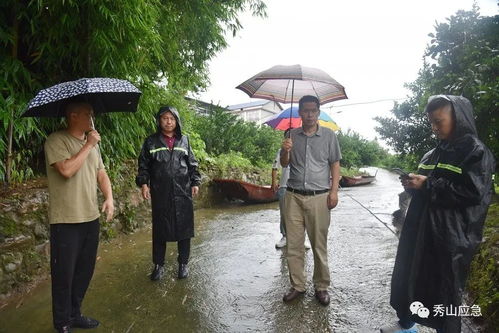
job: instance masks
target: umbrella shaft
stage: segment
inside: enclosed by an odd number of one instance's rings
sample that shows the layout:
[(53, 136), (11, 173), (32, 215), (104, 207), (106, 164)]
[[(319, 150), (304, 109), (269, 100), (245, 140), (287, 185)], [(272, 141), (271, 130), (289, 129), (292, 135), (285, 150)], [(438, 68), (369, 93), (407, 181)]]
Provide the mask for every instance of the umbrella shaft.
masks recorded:
[(292, 80), (292, 85), (291, 102), (291, 109), (289, 121), (289, 127), (291, 130), (292, 126), (292, 109), (293, 105), (294, 91), (294, 86), (295, 80)]

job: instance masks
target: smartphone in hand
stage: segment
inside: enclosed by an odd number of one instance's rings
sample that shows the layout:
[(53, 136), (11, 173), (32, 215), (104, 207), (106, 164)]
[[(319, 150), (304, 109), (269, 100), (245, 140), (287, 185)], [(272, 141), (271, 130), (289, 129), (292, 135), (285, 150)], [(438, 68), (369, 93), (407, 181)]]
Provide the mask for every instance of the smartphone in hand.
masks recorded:
[(407, 179), (411, 178), (409, 174), (403, 170), (399, 168), (392, 168), (391, 170), (399, 175), (403, 179)]

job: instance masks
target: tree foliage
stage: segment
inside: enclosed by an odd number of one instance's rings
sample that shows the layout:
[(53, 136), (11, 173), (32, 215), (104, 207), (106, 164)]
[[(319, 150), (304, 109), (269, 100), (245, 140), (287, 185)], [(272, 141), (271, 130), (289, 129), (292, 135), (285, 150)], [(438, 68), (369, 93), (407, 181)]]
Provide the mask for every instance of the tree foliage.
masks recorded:
[(140, 146), (140, 142), (154, 126), (154, 113), (160, 104), (171, 103), (181, 108), (187, 106), (182, 97), (189, 91), (197, 91), (205, 87), (208, 81), (207, 61), (227, 45), (226, 37), (228, 33), (236, 34), (242, 27), (237, 17), (241, 11), (250, 10), (255, 15), (265, 16), (265, 6), (262, 0), (229, 0), (223, 1), (185, 0), (130, 0), (116, 1), (94, 0), (5, 0), (0, 3), (0, 64), (2, 71), (0, 78), (0, 116), (3, 125), (0, 129), (0, 176), (4, 179), (7, 144), (9, 135), (9, 124), (13, 122), (14, 131), (13, 144), (14, 179), (20, 180), (31, 174), (31, 167), (36, 166), (41, 147), (46, 135), (62, 124), (56, 120), (20, 118), (29, 100), (39, 89), (61, 82), (86, 77), (112, 77), (128, 79), (143, 91), (138, 113), (131, 115), (104, 115), (97, 120), (98, 129), (102, 132), (104, 156), (125, 158), (135, 156)]
[(380, 125), (376, 129), (383, 139), (387, 141), (395, 151), (401, 154), (415, 154), (420, 156), (436, 144), (423, 111), (429, 96), (440, 94), (461, 95), (469, 99), (474, 107), (477, 128), (480, 139), (492, 150), (495, 156), (499, 156), (499, 125), (497, 117), (499, 113), (499, 15), (488, 17), (479, 16), (479, 8), (475, 5), (471, 11), (459, 11), (444, 22), (435, 25), (435, 32), (428, 35), (431, 39), (424, 55), (424, 64), (415, 81), (407, 85), (412, 94), (405, 102), (395, 105), (392, 111), (393, 117), (380, 117), (376, 119)]
[(368, 140), (360, 136), (358, 133), (349, 130), (345, 133), (338, 131), (337, 135), (342, 154), (341, 165), (347, 168), (352, 168), (366, 166), (383, 166), (385, 161), (389, 155), (387, 151), (381, 147), (376, 140)]
[(214, 107), (207, 116), (193, 119), (192, 127), (193, 131), (198, 133), (205, 143), (207, 153), (216, 156), (233, 152), (240, 153), (256, 165), (262, 166), (272, 162), (281, 144), (283, 137), (283, 132), (276, 131), (267, 126), (259, 126), (252, 122), (246, 122), (218, 107)]

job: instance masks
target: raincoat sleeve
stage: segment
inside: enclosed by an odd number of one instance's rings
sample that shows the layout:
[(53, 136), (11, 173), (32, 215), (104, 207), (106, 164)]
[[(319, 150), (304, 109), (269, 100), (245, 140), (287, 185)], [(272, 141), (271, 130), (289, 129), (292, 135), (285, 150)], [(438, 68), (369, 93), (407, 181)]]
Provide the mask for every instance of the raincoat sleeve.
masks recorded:
[(461, 207), (479, 205), (484, 195), (490, 190), (494, 160), (482, 147), (476, 146), (465, 159), (461, 167), (460, 181), (456, 182), (443, 177), (428, 176), (426, 186), (429, 196), (431, 204), (432, 203), (451, 208), (459, 206)]
[(150, 185), (150, 164), (151, 158), (146, 139), (146, 141), (143, 145), (141, 152), (138, 159), (138, 174), (136, 177), (136, 184), (140, 187), (145, 184)]
[(194, 155), (189, 141), (188, 148), (188, 167), (191, 184), (191, 186), (199, 186), (201, 181), (201, 176), (198, 170), (198, 162), (196, 159)]

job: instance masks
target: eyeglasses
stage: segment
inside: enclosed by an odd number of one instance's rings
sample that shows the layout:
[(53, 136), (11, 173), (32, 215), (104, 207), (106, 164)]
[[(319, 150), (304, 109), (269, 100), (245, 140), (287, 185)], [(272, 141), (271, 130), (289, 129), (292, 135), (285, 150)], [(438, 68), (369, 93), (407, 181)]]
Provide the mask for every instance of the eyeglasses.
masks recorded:
[(302, 110), (298, 111), (301, 113), (308, 114), (316, 114), (320, 112), (320, 110), (316, 109), (314, 110)]

